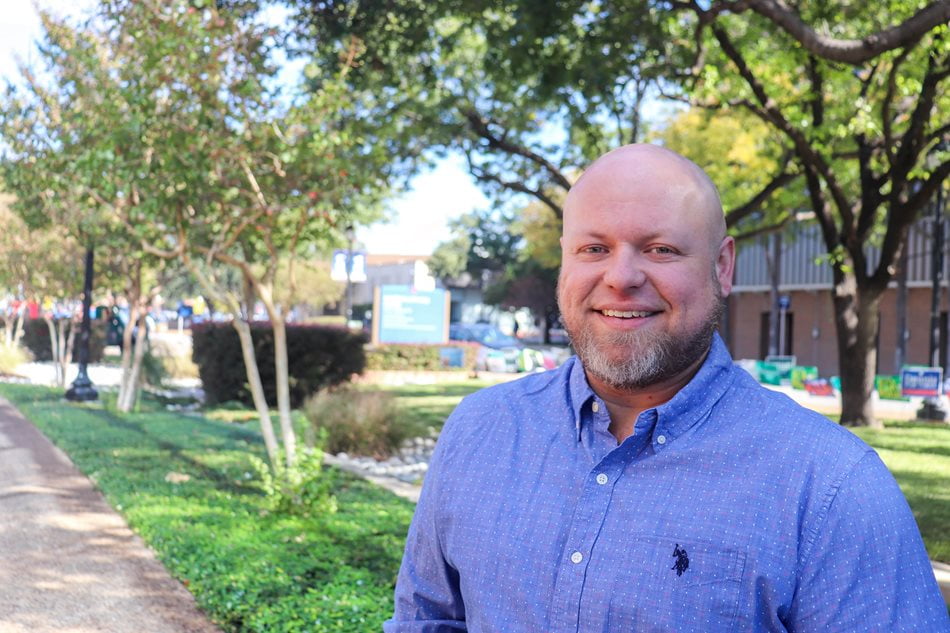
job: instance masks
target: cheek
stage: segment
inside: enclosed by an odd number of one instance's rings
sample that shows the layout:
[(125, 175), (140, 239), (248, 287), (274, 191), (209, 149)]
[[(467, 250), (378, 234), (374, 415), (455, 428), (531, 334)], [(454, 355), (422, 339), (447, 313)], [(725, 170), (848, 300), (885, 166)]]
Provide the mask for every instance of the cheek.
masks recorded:
[(575, 269), (562, 269), (558, 282), (558, 296), (560, 301), (564, 302), (568, 305), (572, 305), (577, 303), (584, 299), (596, 283), (594, 277), (591, 275)]

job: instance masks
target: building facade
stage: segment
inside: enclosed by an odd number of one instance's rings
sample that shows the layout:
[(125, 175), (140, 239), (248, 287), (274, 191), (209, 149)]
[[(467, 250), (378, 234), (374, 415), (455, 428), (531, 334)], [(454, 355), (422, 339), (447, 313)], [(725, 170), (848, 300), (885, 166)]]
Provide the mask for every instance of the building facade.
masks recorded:
[[(794, 355), (799, 364), (817, 366), (821, 376), (837, 375), (839, 363), (832, 297), (832, 276), (819, 228), (814, 224), (800, 224), (790, 233), (782, 237), (777, 249), (772, 237), (742, 244), (738, 252), (734, 288), (727, 304), (728, 313), (723, 333), (735, 358), (762, 359), (769, 353), (771, 316), (773, 301), (785, 307), (777, 307), (778, 331), (774, 347), (780, 355)], [(907, 246), (907, 292), (902, 326), (897, 283), (892, 282), (881, 301), (878, 341), (877, 374), (894, 374), (899, 370), (898, 343), (902, 335), (905, 341), (903, 364), (931, 365), (929, 353), (931, 331), (932, 267), (934, 224), (930, 218), (921, 220), (911, 228)], [(946, 368), (948, 353), (947, 318), (947, 258), (943, 257), (942, 284), (938, 293), (939, 331), (938, 347), (941, 365)], [(773, 289), (772, 279), (775, 272), (772, 263), (777, 252), (779, 256), (777, 291)], [(868, 247), (869, 266), (875, 266), (878, 260), (876, 249)]]

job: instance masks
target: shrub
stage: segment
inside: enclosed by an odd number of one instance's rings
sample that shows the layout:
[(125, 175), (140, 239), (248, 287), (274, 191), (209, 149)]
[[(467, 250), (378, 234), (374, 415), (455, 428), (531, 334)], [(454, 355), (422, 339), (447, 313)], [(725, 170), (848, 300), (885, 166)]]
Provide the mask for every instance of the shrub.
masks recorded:
[(193, 361), (190, 356), (182, 355), (174, 356), (157, 356), (162, 365), (167, 376), (172, 379), (195, 379), (199, 378), (199, 368)]
[(278, 455), (272, 467), (256, 456), (250, 455), (251, 464), (261, 481), (263, 490), (269, 502), (271, 511), (283, 514), (306, 517), (330, 514), (337, 512), (337, 502), (332, 492), (334, 483), (331, 472), (323, 469), (323, 451), (319, 447), (301, 450), (293, 467), (287, 468), (282, 450)]
[(4, 342), (0, 342), (0, 375), (15, 375), (18, 367), (23, 364), (31, 360), (29, 352), (19, 345), (8, 345)]
[[(22, 343), (30, 352), (35, 360), (39, 362), (52, 361), (52, 351), (48, 326), (44, 319), (27, 319), (24, 323)], [(102, 361), (105, 344), (105, 324), (100, 321), (93, 320), (91, 324), (89, 346), (89, 363), (98, 363)], [(79, 333), (77, 329), (72, 358), (73, 362), (77, 362), (78, 357)], [(70, 322), (67, 328), (80, 327), (78, 323)]]
[[(307, 396), (322, 388), (336, 385), (363, 371), (365, 366), (364, 335), (341, 328), (309, 325), (288, 325), (286, 329), (291, 406), (299, 407)], [(237, 400), (250, 406), (252, 401), (238, 335), (230, 323), (212, 323), (195, 325), (192, 330), (193, 342), (193, 360), (197, 365), (208, 405)], [(251, 326), (252, 338), (258, 366), (267, 402), (272, 406), (276, 405), (273, 333), (268, 323), (256, 323)]]
[(385, 458), (397, 451), (404, 441), (416, 435), (416, 431), (399, 409), (393, 395), (385, 392), (362, 391), (351, 388), (337, 388), (319, 391), (306, 401), (303, 411), (308, 421), (318, 434), (325, 437), (325, 450), (331, 454), (344, 453)]
[[(382, 344), (374, 346), (368, 349), (366, 354), (367, 362), (367, 369), (376, 370), (406, 370), (427, 371), (454, 370), (458, 371), (470, 369), (475, 366), (479, 345), (471, 343), (460, 343), (455, 342), (444, 345), (422, 344)], [(463, 350), (463, 361), (461, 367), (445, 367), (443, 360), (442, 350), (448, 348)]]

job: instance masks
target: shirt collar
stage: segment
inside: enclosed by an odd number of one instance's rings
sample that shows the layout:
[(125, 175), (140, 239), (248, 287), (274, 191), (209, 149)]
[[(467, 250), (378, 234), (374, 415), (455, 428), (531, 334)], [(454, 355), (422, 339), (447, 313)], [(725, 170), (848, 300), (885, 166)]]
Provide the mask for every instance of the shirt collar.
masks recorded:
[[(686, 386), (667, 402), (648, 411), (654, 411), (657, 416), (656, 432), (662, 431), (670, 441), (674, 439), (703, 419), (730, 386), (734, 379), (732, 358), (718, 333), (714, 333), (710, 350), (699, 370)], [(595, 395), (588, 382), (580, 358), (574, 357), (569, 362), (574, 362), (569, 369), (568, 387), (574, 423), (579, 440), (583, 409)]]

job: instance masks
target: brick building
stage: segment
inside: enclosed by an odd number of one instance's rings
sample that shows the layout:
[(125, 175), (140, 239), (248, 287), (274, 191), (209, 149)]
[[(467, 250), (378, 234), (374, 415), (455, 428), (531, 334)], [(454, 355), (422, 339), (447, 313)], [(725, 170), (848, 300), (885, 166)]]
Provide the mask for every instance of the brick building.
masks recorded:
[[(776, 245), (772, 238), (744, 243), (739, 248), (733, 293), (728, 300), (728, 314), (723, 327), (723, 333), (735, 358), (763, 359), (769, 352), (770, 308), (774, 297), (786, 297), (788, 308), (779, 312), (781, 336), (777, 349), (779, 354), (795, 355), (799, 364), (817, 366), (821, 376), (837, 375), (838, 371), (838, 355), (831, 290), (832, 278), (830, 266), (824, 261), (825, 251), (818, 226), (814, 224), (799, 224), (794, 231), (779, 239), (780, 250), (778, 292), (772, 290), (769, 255), (774, 254)], [(907, 289), (904, 363), (929, 365), (932, 283), (933, 221), (929, 218), (918, 221), (910, 231), (907, 250)], [(893, 281), (882, 299), (879, 333), (877, 374), (892, 374), (897, 372), (897, 343), (899, 339), (898, 286)], [(944, 256), (943, 282), (940, 292), (940, 364), (946, 368), (948, 342), (947, 331), (948, 309), (947, 289), (948, 267)], [(869, 265), (876, 265), (876, 250), (868, 248)], [(944, 233), (949, 234), (945, 220)]]

